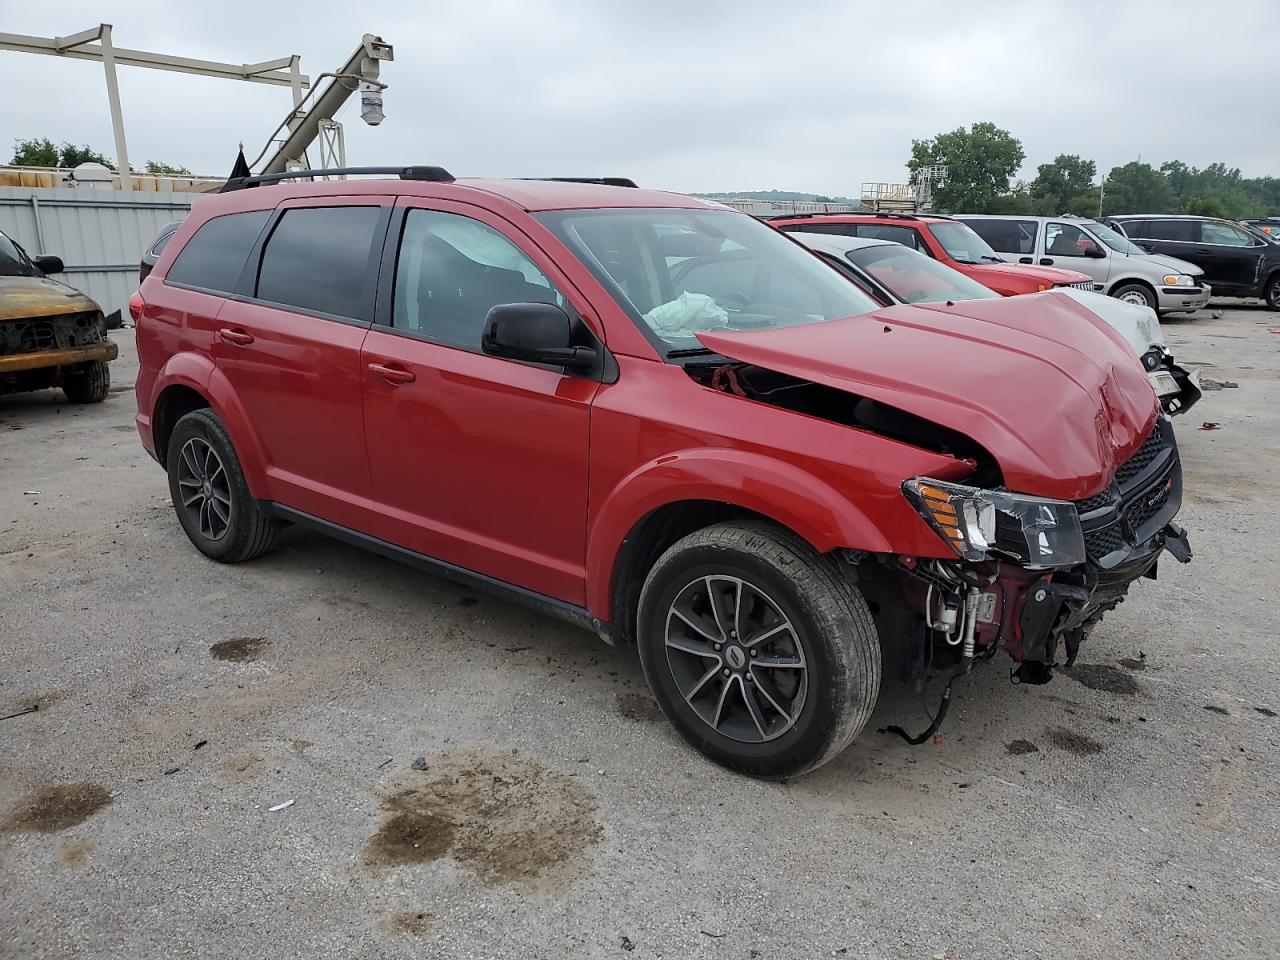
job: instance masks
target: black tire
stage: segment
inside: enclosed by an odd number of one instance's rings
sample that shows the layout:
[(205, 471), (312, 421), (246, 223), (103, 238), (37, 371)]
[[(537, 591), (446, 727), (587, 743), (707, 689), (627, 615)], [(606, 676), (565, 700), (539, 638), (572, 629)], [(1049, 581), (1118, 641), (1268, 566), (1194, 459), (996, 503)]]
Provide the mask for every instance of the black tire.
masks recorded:
[[(224, 425), (212, 410), (203, 407), (180, 418), (170, 436), (166, 459), (171, 497), (180, 523), (194, 545), (205, 555), (218, 562), (235, 563), (252, 559), (275, 547), (280, 525), (265, 514), (248, 489), (236, 452)], [(192, 485), (201, 467), (211, 479), (201, 492)], [(200, 505), (186, 505), (193, 495), (200, 498)]]
[(107, 362), (96, 361), (86, 364), (63, 376), (62, 389), (69, 402), (78, 404), (101, 403), (108, 395), (110, 384), (110, 372)]
[(1111, 291), (1112, 297), (1123, 301), (1147, 306), (1153, 310), (1159, 310), (1156, 295), (1152, 289), (1140, 283), (1127, 283)]
[[(875, 708), (881, 676), (881, 652), (875, 627), (863, 598), (830, 557), (819, 554), (795, 534), (766, 523), (753, 521), (712, 526), (692, 533), (670, 547), (651, 568), (640, 594), (637, 641), (644, 673), (661, 708), (687, 742), (719, 764), (748, 775), (770, 778), (793, 776), (813, 769), (836, 757), (863, 729)], [(701, 582), (709, 587), (737, 580), (746, 585), (736, 589), (755, 591), (750, 602), (767, 617), (753, 632), (743, 628), (740, 614), (721, 608), (738, 628), (715, 654), (702, 638), (707, 636), (674, 612), (673, 606), (697, 595)], [(782, 617), (786, 620), (786, 654), (805, 666), (778, 681), (797, 690), (789, 699), (773, 681), (781, 672), (768, 670), (765, 659), (781, 662), (776, 649), (747, 639), (750, 632), (762, 637), (776, 632)], [(687, 642), (684, 635), (707, 648), (706, 654), (671, 646), (668, 630), (679, 644)], [(761, 707), (780, 700), (787, 709), (767, 710), (767, 726), (760, 726)], [(714, 724), (697, 711), (708, 712), (707, 697), (715, 701)], [(701, 682), (730, 692), (702, 693)], [(742, 665), (742, 649), (761, 652)], [(722, 638), (728, 631), (718, 615), (713, 620)], [(702, 681), (690, 684), (689, 678), (706, 667)], [(754, 712), (748, 704), (748, 694), (756, 700)]]
[(1273, 310), (1280, 310), (1280, 272), (1276, 272), (1269, 279), (1264, 290), (1264, 299), (1269, 307)]

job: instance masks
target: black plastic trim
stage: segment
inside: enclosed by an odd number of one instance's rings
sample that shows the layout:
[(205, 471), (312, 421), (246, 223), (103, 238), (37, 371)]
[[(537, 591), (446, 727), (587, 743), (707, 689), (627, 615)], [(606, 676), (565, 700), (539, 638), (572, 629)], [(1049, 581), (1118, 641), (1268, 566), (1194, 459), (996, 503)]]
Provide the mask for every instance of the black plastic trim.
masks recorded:
[(272, 517), (310, 528), (339, 540), (421, 569), (456, 583), (519, 603), (591, 631), (609, 642), (613, 642), (612, 625), (598, 619), (585, 608), (442, 561), (272, 501), (261, 501), (261, 506)]
[(444, 168), (439, 166), (366, 166), (361, 167), (327, 168), (298, 170), (229, 179), (218, 192), (223, 193), (286, 180), (308, 180), (320, 176), (353, 175), (396, 175), (399, 179), (435, 182), (452, 182), (456, 179)]

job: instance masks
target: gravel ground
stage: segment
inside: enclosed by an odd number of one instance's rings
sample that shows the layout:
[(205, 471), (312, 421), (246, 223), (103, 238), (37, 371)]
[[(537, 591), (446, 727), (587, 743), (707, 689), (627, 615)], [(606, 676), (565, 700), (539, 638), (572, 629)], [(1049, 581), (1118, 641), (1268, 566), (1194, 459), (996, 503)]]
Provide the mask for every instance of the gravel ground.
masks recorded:
[(1197, 555), (1191, 567), (1162, 562), (1159, 583), (1143, 582), (1091, 637), (1077, 670), (1043, 687), (1013, 687), (1000, 659), (962, 690), (941, 743), (913, 748), (874, 731), (888, 723), (924, 726), (922, 705), (905, 691), (888, 690), (866, 734), (837, 761), (798, 782), (764, 784), (727, 774), (688, 750), (655, 710), (633, 653), (604, 647), (589, 634), (306, 532), (291, 530), (275, 554), (234, 568), (202, 560), (176, 525), (162, 472), (144, 455), (132, 427), (134, 348), (124, 330), (112, 394), (102, 406), (73, 408), (52, 392), (0, 399), (0, 716), (40, 703), (39, 711), (0, 722), (0, 957), (575, 957), (894, 958), (1275, 957), (1279, 951), (1280, 672), (1275, 651), (1280, 420), (1280, 314), (1229, 303), (1225, 315), (1168, 320), (1166, 332), (1178, 356), (1240, 386), (1213, 392), (1177, 427), (1188, 478), (1183, 518)]

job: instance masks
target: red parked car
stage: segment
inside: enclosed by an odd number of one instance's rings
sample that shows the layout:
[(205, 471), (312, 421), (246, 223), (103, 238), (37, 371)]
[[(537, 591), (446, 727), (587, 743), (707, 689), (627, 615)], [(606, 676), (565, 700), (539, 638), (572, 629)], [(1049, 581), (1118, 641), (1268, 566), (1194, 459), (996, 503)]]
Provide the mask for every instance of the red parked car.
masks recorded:
[(953, 680), (1004, 648), (1030, 683), (1047, 681), (1060, 647), (1072, 659), (1083, 637), (1166, 550), (1185, 560), (1187, 539), (1175, 522), (1182, 480), (1174, 438), (1139, 365), (1113, 330), (1068, 299), (1031, 308), (1006, 299), (884, 308), (800, 245), (751, 217), (691, 198), (600, 182), (455, 180), (439, 168), (404, 168), (396, 178), (270, 185), (277, 177), (250, 178), (194, 205), (132, 300), (140, 362), (137, 425), (145, 448), (166, 468), (178, 521), (199, 551), (220, 562), (246, 561), (270, 548), (287, 520), (559, 614), (618, 644), (635, 644), (657, 700), (684, 737), (713, 760), (754, 775), (781, 776), (812, 768), (840, 753), (873, 713), (884, 666), (920, 683), (930, 667), (954, 665)]
[(942, 262), (1003, 296), (1040, 292), (1056, 287), (1070, 287), (1091, 291), (1102, 288), (1085, 274), (1060, 268), (1007, 263), (971, 228), (959, 220), (939, 215), (920, 215), (881, 213), (841, 213), (836, 214), (811, 214), (770, 218), (770, 224), (782, 230), (833, 234), (887, 240), (903, 244)]

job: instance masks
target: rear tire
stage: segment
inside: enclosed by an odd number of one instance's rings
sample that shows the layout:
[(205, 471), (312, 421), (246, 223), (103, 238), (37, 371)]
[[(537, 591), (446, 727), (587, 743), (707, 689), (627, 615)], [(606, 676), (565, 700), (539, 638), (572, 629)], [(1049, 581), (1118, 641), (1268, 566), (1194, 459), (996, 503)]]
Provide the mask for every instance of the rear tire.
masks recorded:
[(177, 422), (170, 437), (166, 458), (171, 498), (180, 523), (194, 545), (205, 555), (218, 562), (235, 563), (255, 558), (275, 547), (280, 525), (265, 514), (249, 490), (233, 445), (224, 425), (211, 409), (203, 408), (188, 413)]
[(1280, 271), (1270, 277), (1264, 291), (1264, 298), (1268, 306), (1273, 310), (1280, 310)]
[(110, 385), (110, 372), (107, 362), (97, 361), (86, 364), (72, 372), (63, 375), (62, 390), (69, 401), (78, 404), (100, 403), (107, 397)]
[(1121, 301), (1147, 307), (1156, 311), (1158, 307), (1156, 296), (1152, 290), (1141, 284), (1128, 283), (1112, 291), (1111, 296)]
[(639, 599), (638, 644), (643, 670), (661, 708), (687, 742), (717, 763), (746, 775), (779, 778), (809, 771), (836, 757), (866, 725), (878, 698), (882, 653), (867, 604), (830, 557), (821, 555), (796, 535), (760, 521), (714, 525), (690, 534), (669, 548), (650, 569)]

